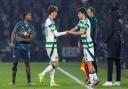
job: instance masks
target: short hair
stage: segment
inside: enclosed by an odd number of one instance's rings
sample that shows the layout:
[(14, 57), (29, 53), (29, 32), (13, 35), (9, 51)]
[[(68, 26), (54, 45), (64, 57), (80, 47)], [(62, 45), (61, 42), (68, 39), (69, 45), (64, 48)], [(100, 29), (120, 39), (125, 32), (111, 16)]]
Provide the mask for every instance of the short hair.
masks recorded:
[(89, 9), (94, 13), (95, 13), (95, 9), (96, 8), (92, 7), (87, 8)]
[(48, 13), (51, 14), (51, 13), (56, 11), (57, 12), (58, 11), (58, 7), (54, 5), (50, 5), (48, 8)]
[(24, 11), (23, 18), (24, 20), (25, 18), (25, 16), (29, 13), (31, 13), (31, 11), (26, 11), (25, 13)]
[(79, 7), (76, 11), (78, 14), (78, 12), (85, 13), (86, 13), (86, 11), (82, 6), (80, 9)]

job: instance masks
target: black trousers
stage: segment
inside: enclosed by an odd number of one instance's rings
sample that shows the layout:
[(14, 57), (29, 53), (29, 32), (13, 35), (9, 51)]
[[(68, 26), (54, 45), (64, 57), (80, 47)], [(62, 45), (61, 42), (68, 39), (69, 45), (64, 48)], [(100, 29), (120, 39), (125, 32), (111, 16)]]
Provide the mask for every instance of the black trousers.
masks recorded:
[(96, 72), (96, 74), (98, 70), (96, 60), (96, 51), (97, 45), (94, 41), (94, 52), (95, 58), (93, 62), (92, 60), (92, 63), (95, 69)]
[(107, 80), (111, 82), (112, 81), (113, 67), (113, 63), (115, 63), (116, 71), (116, 81), (120, 81), (121, 79), (121, 70), (120, 59), (118, 58), (109, 58), (107, 59), (108, 63), (107, 61), (108, 66), (107, 79)]
[(97, 74), (97, 65), (96, 60), (94, 61), (92, 61), (92, 63), (95, 69), (95, 70)]

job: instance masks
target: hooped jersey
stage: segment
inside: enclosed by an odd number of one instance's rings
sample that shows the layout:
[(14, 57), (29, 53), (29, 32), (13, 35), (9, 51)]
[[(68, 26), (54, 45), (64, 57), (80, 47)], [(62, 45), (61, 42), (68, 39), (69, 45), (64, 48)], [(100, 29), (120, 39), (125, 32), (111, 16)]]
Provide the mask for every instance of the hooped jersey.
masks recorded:
[(84, 19), (86, 20), (80, 20), (77, 25), (76, 27), (80, 30), (86, 30), (86, 33), (82, 35), (81, 35), (80, 39), (81, 38), (83, 46), (83, 48), (89, 48), (93, 47), (93, 42), (91, 36), (91, 24), (88, 18)]
[(55, 22), (49, 18), (47, 18), (45, 24), (45, 31), (46, 43), (45, 47), (48, 48), (52, 48), (53, 46), (53, 44), (55, 44), (54, 47), (55, 49), (57, 47), (56, 42), (55, 36), (54, 36), (53, 32), (57, 30), (55, 24)]

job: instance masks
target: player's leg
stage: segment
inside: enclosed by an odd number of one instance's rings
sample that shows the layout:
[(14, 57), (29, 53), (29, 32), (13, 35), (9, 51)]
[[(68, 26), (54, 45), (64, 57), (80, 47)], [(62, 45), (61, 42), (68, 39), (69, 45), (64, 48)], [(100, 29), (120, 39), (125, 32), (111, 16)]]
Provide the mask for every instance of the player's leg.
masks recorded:
[(97, 45), (94, 41), (94, 61), (92, 61), (93, 64), (96, 72), (96, 74), (98, 70), (96, 60), (96, 51)]
[(57, 50), (57, 48), (55, 48), (52, 56), (51, 57), (51, 64), (55, 66), (55, 69), (54, 70), (50, 72), (50, 86), (59, 86), (59, 85), (55, 83), (55, 78), (54, 77), (56, 68), (59, 66), (59, 60)]
[(40, 73), (41, 76), (45, 76), (46, 74), (52, 72), (54, 69), (55, 71), (55, 69), (57, 66), (58, 61), (51, 61), (49, 65)]
[(56, 67), (52, 70), (54, 71), (50, 71), (50, 76), (51, 80), (54, 80), (55, 69), (59, 66), (59, 61), (58, 60), (56, 61), (52, 61), (49, 63), (55, 66)]
[(114, 84), (112, 85), (119, 86), (120, 86), (121, 75), (121, 71), (120, 60), (119, 58), (115, 58), (114, 61), (115, 61), (116, 69), (116, 80)]
[(54, 81), (55, 77), (55, 68), (54, 70), (50, 72), (50, 77), (51, 81)]
[(30, 84), (31, 82), (31, 73), (29, 60), (30, 58), (30, 52), (28, 51), (23, 51), (22, 53), (22, 57), (24, 60), (25, 68), (27, 80), (27, 83)]
[(81, 65), (81, 70), (83, 70), (84, 71), (86, 76), (85, 83), (86, 84), (88, 84), (90, 82), (89, 77), (88, 67), (86, 63), (85, 64), (85, 59), (83, 57)]
[(16, 76), (17, 69), (18, 61), (16, 60), (13, 61), (12, 74), (12, 83), (15, 84)]
[(29, 60), (25, 60), (24, 63), (25, 61), (25, 68), (27, 76), (27, 80), (29, 84), (31, 81), (31, 74), (30, 67)]
[(56, 68), (56, 66), (54, 64), (55, 60), (54, 62), (50, 57), (50, 55), (52, 48), (47, 48), (46, 50), (48, 55), (50, 59), (50, 62), (49, 65), (45, 68), (46, 69), (41, 72), (43, 73), (39, 73), (43, 76), (45, 75)]
[(86, 80), (88, 81), (89, 80), (89, 76), (88, 67), (86, 63), (84, 63), (84, 67), (86, 75)]
[(99, 79), (98, 78), (94, 67), (92, 63), (93, 60), (94, 62), (94, 48), (92, 48), (94, 47), (90, 48), (87, 50), (86, 48), (86, 62), (88, 66), (89, 72), (90, 84), (91, 82), (92, 86), (94, 86), (98, 84), (99, 83)]
[(59, 62), (58, 58), (57, 49), (54, 49), (52, 56), (50, 57), (50, 53), (52, 49), (48, 48), (47, 49), (48, 56), (49, 56), (51, 60), (49, 65), (46, 67), (44, 71), (41, 71), (43, 72), (39, 74), (39, 78), (41, 83), (43, 82), (44, 78), (44, 76), (48, 73), (50, 73), (50, 79), (51, 77), (50, 86), (52, 82), (52, 85), (56, 85), (54, 81), (54, 79), (55, 69), (59, 66)]
[(95, 69), (95, 70), (97, 74), (97, 67), (96, 58), (93, 62), (92, 60), (92, 63)]
[(98, 78), (94, 67), (92, 63), (93, 62), (87, 62), (88, 67), (89, 71), (90, 84), (89, 85), (91, 86), (95, 86), (100, 82)]
[(95, 78), (96, 81), (97, 79), (97, 75), (94, 77), (94, 73), (95, 75), (96, 73), (94, 67), (91, 61), (87, 61), (86, 63), (87, 63), (89, 71), (89, 75), (90, 81), (92, 84), (94, 82), (94, 78)]
[(82, 56), (81, 54), (82, 57), (81, 70), (83, 70), (86, 76), (85, 83), (85, 84), (89, 84), (90, 83), (89, 76), (88, 67), (86, 63), (85, 64), (85, 60), (83, 56), (84, 56), (84, 51), (82, 46), (80, 50), (81, 50), (81, 52)]
[(16, 50), (13, 50), (13, 60), (12, 73), (12, 81), (8, 84), (11, 85), (12, 85), (16, 83), (15, 79), (16, 81), (16, 74), (17, 70), (18, 60), (20, 58), (20, 54), (18, 50), (14, 49)]
[(108, 75), (107, 73), (108, 77), (108, 81), (112, 82), (112, 78), (113, 70), (113, 58), (108, 58)]
[(60, 85), (56, 84), (54, 76), (55, 75), (55, 71), (56, 69), (59, 65), (59, 60), (55, 60), (57, 61), (52, 61), (52, 63), (55, 67), (55, 69), (52, 71), (50, 71), (50, 86), (58, 86)]
[(112, 79), (113, 67), (113, 58), (107, 58), (107, 68), (108, 66), (107, 71), (107, 81), (102, 85), (105, 86), (112, 86)]

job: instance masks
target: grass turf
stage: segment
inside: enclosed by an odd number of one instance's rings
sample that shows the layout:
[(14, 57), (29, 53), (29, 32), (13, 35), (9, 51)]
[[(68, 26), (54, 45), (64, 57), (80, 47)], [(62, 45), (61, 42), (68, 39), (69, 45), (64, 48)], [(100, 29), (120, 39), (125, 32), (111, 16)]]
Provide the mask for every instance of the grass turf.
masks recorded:
[[(44, 84), (43, 85), (39, 83), (38, 76), (37, 76), (41, 71), (47, 67), (48, 63), (31, 63), (31, 69), (32, 77), (32, 81), (37, 85), (32, 86), (28, 86), (26, 82), (26, 74), (24, 69), (24, 65), (23, 63), (19, 63), (18, 68), (16, 83), (16, 85), (12, 86), (8, 85), (8, 84), (11, 80), (11, 71), (12, 63), (0, 63), (0, 89), (87, 89), (85, 88), (81, 85), (77, 83), (73, 80), (57, 70), (56, 73), (55, 78), (56, 82), (60, 84), (62, 86), (58, 87), (50, 87), (49, 84), (49, 73), (46, 77), (46, 80)], [(111, 86), (113, 87), (103, 87), (102, 85), (106, 80), (106, 68), (104, 66), (100, 66), (98, 71), (98, 75), (100, 79), (101, 82), (100, 83), (98, 86), (94, 87), (94, 89), (128, 89), (128, 73), (125, 69), (125, 71), (121, 71), (123, 72), (122, 75), (122, 85), (119, 87)], [(80, 70), (80, 63), (61, 63), (61, 65), (60, 66), (65, 70), (82, 81), (84, 81), (85, 76), (83, 72), (81, 71)]]

